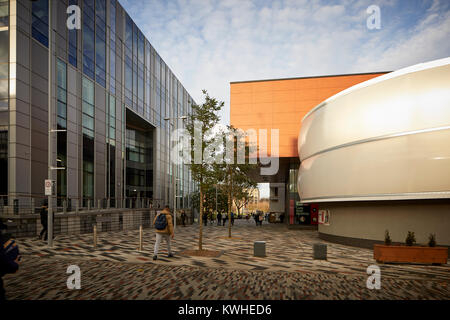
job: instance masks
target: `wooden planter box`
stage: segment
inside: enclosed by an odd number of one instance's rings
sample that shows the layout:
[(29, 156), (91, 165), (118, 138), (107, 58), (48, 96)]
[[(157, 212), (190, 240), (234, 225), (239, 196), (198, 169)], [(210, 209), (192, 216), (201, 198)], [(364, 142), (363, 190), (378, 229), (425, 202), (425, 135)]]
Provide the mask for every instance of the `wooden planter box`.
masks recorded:
[(448, 248), (444, 247), (409, 246), (385, 245), (380, 245), (374, 244), (374, 259), (378, 262), (384, 263), (385, 262), (408, 263), (437, 264), (446, 264), (448, 257)]

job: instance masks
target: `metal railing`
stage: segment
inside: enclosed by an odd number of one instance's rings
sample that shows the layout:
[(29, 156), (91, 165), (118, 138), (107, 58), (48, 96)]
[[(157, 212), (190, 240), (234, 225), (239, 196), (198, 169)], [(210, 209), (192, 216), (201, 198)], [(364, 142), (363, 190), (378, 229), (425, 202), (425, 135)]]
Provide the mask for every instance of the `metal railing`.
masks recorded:
[[(94, 199), (86, 199), (85, 206), (80, 206), (83, 202), (76, 198), (75, 203), (68, 198), (61, 199), (62, 206), (57, 206), (59, 199), (53, 197), (53, 232), (54, 236), (63, 235), (93, 233), (133, 230), (152, 227), (153, 220), (159, 210), (163, 210), (161, 204), (158, 209), (153, 207), (154, 200), (146, 198), (125, 198), (111, 203), (111, 199)], [(8, 228), (2, 232), (13, 238), (45, 236), (45, 232), (41, 233), (47, 224), (47, 216), (44, 211), (41, 218), (42, 205), (48, 200), (43, 197), (12, 197), (0, 196), (0, 221)], [(188, 209), (179, 209), (177, 213), (177, 226), (181, 226), (181, 210), (185, 211), (186, 215), (185, 224), (192, 224), (194, 220), (192, 211)], [(125, 206), (117, 207), (118, 203)]]
[[(87, 210), (106, 209), (113, 208), (136, 209), (146, 208), (153, 209), (161, 209), (164, 205), (161, 200), (157, 199), (136, 197), (112, 198), (88, 198), (52, 197), (52, 205), (54, 212), (67, 212)], [(40, 195), (36, 196), (27, 194), (16, 194), (14, 195), (0, 195), (0, 215), (18, 215), (38, 213), (44, 203), (48, 203), (48, 197)]]

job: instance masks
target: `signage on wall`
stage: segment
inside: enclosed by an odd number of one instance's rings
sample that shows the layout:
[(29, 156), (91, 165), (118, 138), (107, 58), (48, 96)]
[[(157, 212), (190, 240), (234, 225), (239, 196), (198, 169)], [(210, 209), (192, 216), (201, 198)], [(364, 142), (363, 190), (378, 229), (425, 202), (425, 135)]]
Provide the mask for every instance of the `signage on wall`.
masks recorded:
[(321, 224), (326, 225), (330, 225), (330, 211), (328, 210), (319, 210), (318, 217), (318, 223)]
[(47, 179), (45, 181), (45, 195), (47, 196), (51, 196), (53, 195), (54, 181)]

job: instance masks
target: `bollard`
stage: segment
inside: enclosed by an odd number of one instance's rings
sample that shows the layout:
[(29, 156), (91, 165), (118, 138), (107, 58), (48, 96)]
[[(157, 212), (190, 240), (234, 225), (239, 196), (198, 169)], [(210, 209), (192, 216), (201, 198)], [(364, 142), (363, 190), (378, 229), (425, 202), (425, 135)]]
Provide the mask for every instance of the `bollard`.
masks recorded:
[(254, 244), (254, 256), (257, 257), (265, 257), (266, 255), (266, 245), (265, 241), (255, 241)]
[(139, 251), (143, 251), (143, 229), (142, 225), (140, 225), (139, 230)]
[(101, 201), (102, 200), (98, 199), (97, 204), (97, 208), (100, 209), (101, 209)]
[(91, 209), (91, 201), (89, 200), (87, 201), (88, 207), (88, 211), (92, 210)]
[(35, 214), (35, 200), (33, 197), (31, 200), (31, 214)]
[(77, 198), (76, 203), (76, 213), (80, 212), (79, 211), (79, 201)]
[(67, 200), (63, 200), (63, 213), (67, 213)]
[(313, 259), (320, 260), (327, 260), (327, 246), (326, 244), (318, 243), (314, 243), (313, 246)]
[(110, 198), (108, 198), (107, 201), (107, 209), (110, 209)]
[(97, 225), (94, 225), (93, 228), (93, 242), (94, 248), (97, 248)]

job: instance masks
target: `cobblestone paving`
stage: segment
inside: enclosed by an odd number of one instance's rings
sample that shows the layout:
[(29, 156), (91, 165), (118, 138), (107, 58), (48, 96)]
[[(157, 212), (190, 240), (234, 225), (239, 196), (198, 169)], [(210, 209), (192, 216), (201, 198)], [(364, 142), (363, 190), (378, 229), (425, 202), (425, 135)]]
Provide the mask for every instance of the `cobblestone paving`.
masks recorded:
[[(257, 228), (254, 223), (236, 220), (232, 235), (238, 239), (225, 239), (229, 228), (220, 226), (204, 226), (204, 249), (224, 251), (219, 258), (187, 257), (177, 254), (186, 249), (197, 249), (198, 226), (178, 227), (173, 245), (175, 257), (166, 259), (165, 243), (157, 261), (152, 261), (154, 238), (154, 230), (146, 229), (144, 233), (144, 252), (138, 252), (138, 231), (130, 231), (99, 234), (98, 247), (95, 251), (92, 247), (92, 235), (57, 236), (53, 249), (47, 248), (42, 241), (34, 239), (17, 239), (24, 257), (20, 273), (4, 277), (8, 299), (450, 299), (450, 265), (437, 266), (381, 264), (382, 290), (370, 290), (366, 288), (366, 267), (375, 263), (372, 250), (351, 247), (328, 243), (328, 261), (312, 260), (312, 243), (325, 242), (319, 239), (316, 231), (290, 230), (281, 225), (266, 224)], [(82, 289), (70, 291), (66, 287), (67, 276), (66, 269), (71, 263), (80, 266), (82, 274)], [(267, 246), (265, 259), (253, 257), (253, 243), (256, 239), (266, 241)]]

